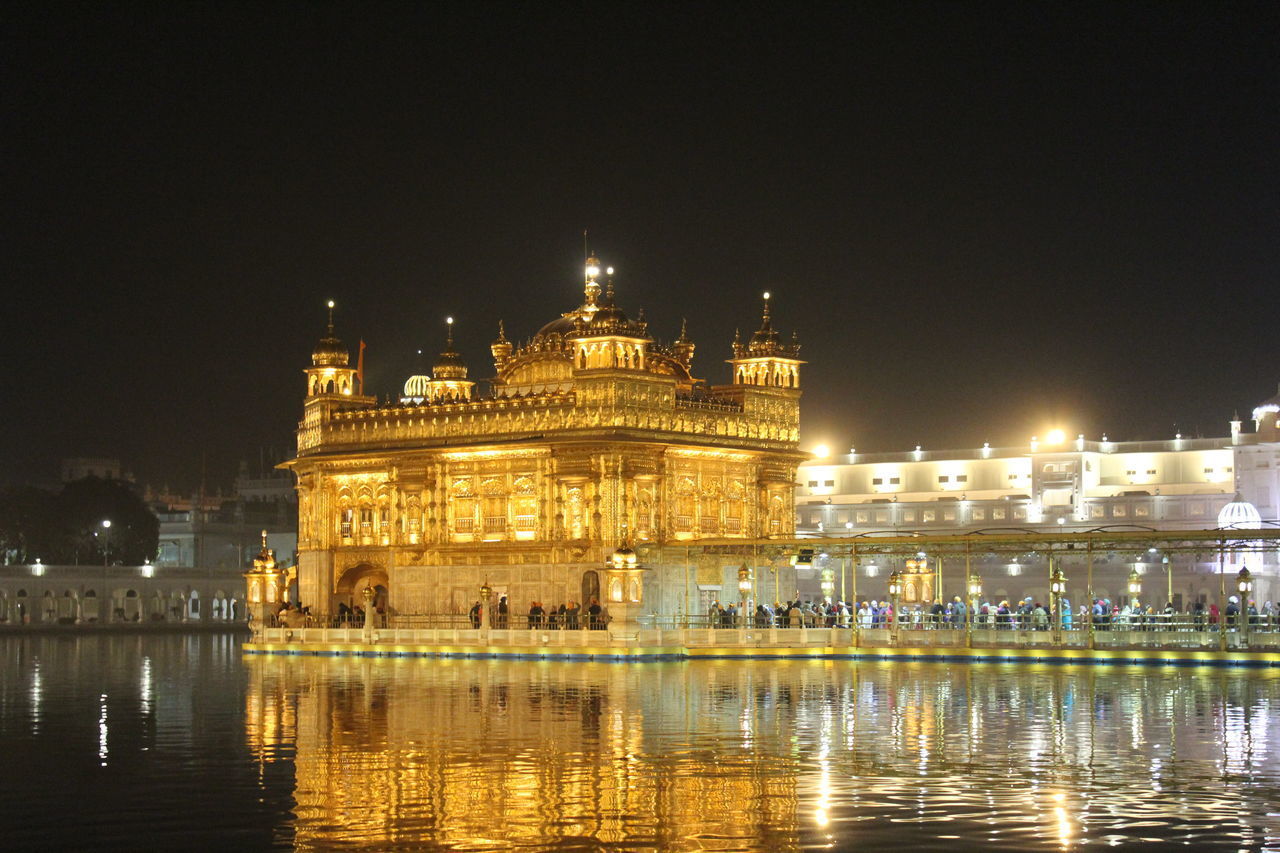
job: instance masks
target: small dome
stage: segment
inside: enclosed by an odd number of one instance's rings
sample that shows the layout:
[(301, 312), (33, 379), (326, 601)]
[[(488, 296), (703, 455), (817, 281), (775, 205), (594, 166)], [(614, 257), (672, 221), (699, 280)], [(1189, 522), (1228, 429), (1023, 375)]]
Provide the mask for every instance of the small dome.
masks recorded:
[(467, 374), (467, 367), (460, 354), (451, 349), (440, 354), (433, 367), (433, 375), (436, 379), (453, 378), (465, 378)]
[(346, 367), (349, 362), (349, 354), (338, 338), (334, 336), (330, 327), (328, 334), (319, 341), (312, 354), (312, 362), (314, 366)]
[(593, 325), (608, 323), (615, 323), (619, 324), (627, 322), (627, 318), (623, 310), (610, 302), (596, 312), (591, 321)]
[(403, 396), (407, 398), (423, 398), (429, 396), (430, 392), (430, 377), (425, 375), (413, 375), (406, 382), (403, 388)]
[(1252, 503), (1245, 501), (1238, 491), (1233, 500), (1222, 508), (1218, 516), (1218, 528), (1233, 529), (1260, 529), (1262, 525), (1261, 515)]
[(610, 557), (610, 563), (614, 569), (623, 569), (636, 568), (638, 563), (637, 553), (624, 542), (619, 548), (614, 551)]
[(446, 321), (448, 330), (446, 349), (438, 355), (432, 370), (433, 378), (437, 380), (448, 379), (466, 379), (468, 370), (461, 355), (454, 350), (453, 333), (453, 318), (449, 317)]
[(754, 333), (751, 338), (749, 344), (750, 348), (754, 350), (758, 348), (767, 348), (777, 344), (779, 336), (777, 332), (768, 325), (766, 320), (766, 325)]

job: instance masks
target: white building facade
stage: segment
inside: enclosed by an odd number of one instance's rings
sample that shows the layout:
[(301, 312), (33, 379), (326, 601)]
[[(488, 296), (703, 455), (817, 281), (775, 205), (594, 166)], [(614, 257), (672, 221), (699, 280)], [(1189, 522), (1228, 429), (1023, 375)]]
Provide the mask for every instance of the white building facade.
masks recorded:
[[(1082, 436), (1058, 441), (1034, 439), (1025, 446), (867, 454), (852, 453), (833, 459), (815, 459), (800, 466), (796, 494), (797, 534), (817, 537), (870, 536), (883, 532), (939, 534), (1018, 529), (1045, 533), (1130, 528), (1164, 530), (1208, 530), (1220, 528), (1219, 516), (1229, 504), (1248, 504), (1257, 511), (1258, 522), (1249, 526), (1280, 527), (1280, 397), (1279, 393), (1253, 410), (1254, 432), (1243, 432), (1241, 421), (1233, 421), (1228, 435), (1218, 438), (1176, 438), (1165, 441), (1089, 441)], [(1277, 554), (1267, 551), (1246, 558), (1251, 570), (1259, 573), (1258, 604), (1277, 593)], [(1190, 583), (1182, 603), (1202, 597)], [(1143, 568), (1143, 563), (1121, 559), (1122, 565)], [(1209, 573), (1218, 567), (1205, 565), (1198, 569)]]

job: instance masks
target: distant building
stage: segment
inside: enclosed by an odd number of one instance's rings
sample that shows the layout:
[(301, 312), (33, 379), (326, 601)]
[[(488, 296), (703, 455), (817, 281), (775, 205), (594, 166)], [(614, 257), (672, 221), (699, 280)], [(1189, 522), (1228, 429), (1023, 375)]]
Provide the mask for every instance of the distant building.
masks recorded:
[(1219, 438), (1176, 438), (1164, 441), (1140, 441), (1034, 440), (1026, 446), (845, 455), (836, 461), (810, 460), (800, 468), (797, 492), (797, 532), (815, 535), (878, 530), (963, 531), (985, 528), (1029, 527), (1050, 530), (1087, 530), (1106, 525), (1133, 525), (1164, 529), (1201, 529), (1217, 527), (1218, 512), (1238, 494), (1254, 505), (1263, 521), (1280, 522), (1280, 432), (1276, 424), (1279, 395), (1261, 404), (1254, 412), (1256, 432), (1243, 433), (1240, 421), (1233, 421), (1230, 434)]
[[(1259, 404), (1253, 412), (1254, 433), (1243, 432), (1240, 420), (1232, 421), (1228, 435), (1214, 438), (1175, 438), (1164, 441), (1094, 441), (1050, 436), (1023, 446), (934, 451), (922, 449), (889, 453), (850, 453), (834, 460), (814, 459), (800, 466), (796, 491), (797, 535), (819, 537), (872, 537), (881, 532), (944, 534), (1017, 529), (1044, 532), (1069, 532), (1121, 527), (1178, 530), (1280, 526), (1280, 394)], [(1277, 592), (1277, 555), (1272, 551), (1238, 559), (1260, 575), (1256, 593), (1259, 604)], [(1112, 573), (1145, 572), (1170, 555), (1111, 555)], [(1218, 569), (1207, 556), (1188, 570), (1210, 575)], [(1010, 575), (1039, 570), (1015, 561), (999, 568)], [(1204, 582), (1181, 584), (1192, 598), (1204, 600)], [(860, 577), (876, 577), (884, 567), (870, 562), (860, 568)], [(1186, 555), (1173, 555), (1174, 564), (1185, 567)], [(1191, 600), (1174, 589), (1177, 601)], [(1112, 590), (1121, 582), (1113, 577)]]
[(297, 502), (290, 472), (274, 469), (264, 460), (264, 469), (252, 474), (247, 463), (241, 463), (231, 496), (148, 494), (160, 520), (159, 550), (156, 563), (162, 566), (186, 566), (213, 569), (243, 570), (248, 567), (261, 544), (261, 530), (267, 530), (269, 547), (275, 549), (282, 565), (293, 565), (297, 541)]
[(102, 457), (75, 457), (61, 460), (61, 483), (67, 483), (91, 477), (102, 479), (133, 481), (132, 475), (124, 470), (119, 459)]

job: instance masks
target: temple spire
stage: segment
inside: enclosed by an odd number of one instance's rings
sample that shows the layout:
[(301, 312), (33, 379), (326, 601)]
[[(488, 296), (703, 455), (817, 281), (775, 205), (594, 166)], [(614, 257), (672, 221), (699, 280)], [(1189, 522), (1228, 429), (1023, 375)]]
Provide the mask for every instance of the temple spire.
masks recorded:
[(584, 269), (585, 284), (584, 289), (585, 305), (593, 310), (597, 304), (601, 289), (597, 281), (600, 271), (599, 260), (593, 256), (589, 256), (586, 261)]

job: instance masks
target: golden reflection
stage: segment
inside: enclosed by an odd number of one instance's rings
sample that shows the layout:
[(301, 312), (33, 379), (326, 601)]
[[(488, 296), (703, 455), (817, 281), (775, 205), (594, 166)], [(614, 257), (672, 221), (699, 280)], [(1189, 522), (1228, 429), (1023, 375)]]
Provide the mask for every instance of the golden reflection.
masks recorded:
[(940, 664), (736, 661), (672, 663), (613, 663), (249, 656), (245, 716), (249, 747), (262, 764), (291, 760), (295, 771), (293, 836), (299, 849), (415, 844), (492, 848), (611, 845), (623, 849), (790, 850), (823, 845), (884, 847), (912, 838), (1066, 849), (1098, 839), (1181, 838), (1221, 844), (1248, 827), (1241, 808), (1279, 798), (1280, 755), (1268, 722), (1280, 709), (1280, 673), (1205, 673), (1039, 666), (974, 665), (960, 670)]

